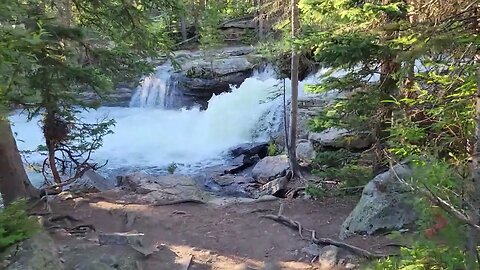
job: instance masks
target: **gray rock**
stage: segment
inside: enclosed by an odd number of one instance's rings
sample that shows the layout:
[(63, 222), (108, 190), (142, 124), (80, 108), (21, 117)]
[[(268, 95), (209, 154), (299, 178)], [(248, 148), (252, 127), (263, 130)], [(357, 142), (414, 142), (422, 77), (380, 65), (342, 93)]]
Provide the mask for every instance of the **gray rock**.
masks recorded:
[(318, 260), (320, 267), (320, 269), (328, 270), (329, 269), (335, 269), (336, 265), (337, 265), (338, 259), (339, 248), (335, 246), (331, 245), (330, 245), (323, 247), (320, 251), (319, 256), (319, 260)]
[(288, 157), (285, 155), (279, 155), (277, 156), (268, 156), (260, 160), (255, 166), (252, 171), (252, 176), (258, 181), (263, 182), (267, 182), (285, 174), (289, 167)]
[(172, 75), (172, 81), (176, 81), (175, 88), (177, 93), (176, 98), (182, 100), (184, 104), (178, 104), (179, 107), (199, 105), (204, 109), (208, 106), (208, 100), (215, 94), (219, 94), (230, 90), (230, 85), (239, 85), (252, 74), (254, 68), (261, 57), (253, 54), (253, 47), (233, 47), (204, 52), (184, 52), (177, 54), (176, 61), (182, 68)]
[(354, 133), (342, 128), (337, 128), (333, 127), (318, 133), (314, 132), (311, 132), (308, 137), (310, 141), (319, 147), (332, 147), (336, 148), (359, 149), (365, 149), (370, 147), (374, 142), (372, 137), (367, 133)]
[(287, 173), (286, 175), (275, 179), (261, 186), (258, 190), (256, 194), (257, 198), (261, 196), (272, 195), (276, 196), (280, 195), (279, 193), (285, 190), (289, 181), (291, 177), (291, 173)]
[[(340, 238), (344, 239), (356, 233), (364, 233), (371, 234), (379, 230), (387, 230), (400, 229), (405, 225), (410, 224), (416, 220), (417, 216), (413, 206), (414, 197), (409, 188), (399, 181), (392, 170), (386, 172), (378, 175), (365, 186), (360, 201), (341, 226)], [(397, 175), (402, 178), (407, 178), (411, 176), (411, 169), (406, 165), (399, 164), (393, 167)]]
[(199, 187), (193, 177), (180, 175), (152, 176), (140, 173), (136, 173), (131, 175), (121, 177), (120, 184), (124, 187), (129, 189), (135, 193), (125, 196), (132, 196), (126, 199), (138, 203), (154, 204), (180, 200), (191, 200), (208, 201), (210, 195)]
[(66, 189), (73, 193), (101, 192), (109, 190), (115, 188), (115, 183), (112, 181), (103, 177), (94, 171), (93, 170), (89, 170), (84, 173), (84, 175), (73, 183), (67, 186)]
[(3, 266), (0, 264), (0, 269), (13, 270), (58, 270), (65, 269), (61, 262), (57, 247), (50, 236), (46, 232), (42, 232), (35, 235), (29, 239), (17, 245), (12, 246), (3, 253), (3, 261), (7, 260), (11, 263)]
[(256, 24), (253, 17), (249, 17), (245, 18), (242, 18), (230, 20), (221, 24), (220, 24), (219, 28), (221, 29), (230, 28), (235, 28), (250, 29), (254, 29), (256, 28)]
[(316, 244), (313, 243), (301, 249), (301, 252), (313, 257), (318, 256), (319, 256), (321, 252), (321, 248)]
[(144, 234), (142, 233), (100, 233), (98, 236), (99, 244), (102, 245), (133, 245), (140, 244), (140, 246), (143, 242), (143, 238)]
[(315, 152), (313, 147), (309, 140), (300, 140), (297, 144), (296, 150), (297, 156), (297, 158), (308, 162), (312, 160), (315, 156)]
[(137, 265), (138, 257), (132, 251), (134, 250), (118, 252), (113, 250), (108, 246), (74, 246), (64, 250), (65, 262), (65, 269), (84, 270), (127, 270), (138, 269)]
[(261, 158), (263, 158), (267, 156), (268, 148), (268, 142), (263, 142), (259, 143), (248, 143), (237, 146), (229, 150), (229, 154), (234, 157), (236, 157), (241, 155), (250, 156), (248, 157), (257, 155)]

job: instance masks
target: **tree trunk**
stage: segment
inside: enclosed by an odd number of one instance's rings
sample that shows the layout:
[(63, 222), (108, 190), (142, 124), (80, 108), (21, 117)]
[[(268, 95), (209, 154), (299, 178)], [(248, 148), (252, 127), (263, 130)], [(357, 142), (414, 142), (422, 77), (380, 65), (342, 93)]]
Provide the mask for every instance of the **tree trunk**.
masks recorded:
[(187, 30), (185, 14), (181, 14), (180, 17), (180, 25), (181, 29), (182, 41), (186, 41), (188, 37), (187, 34)]
[(265, 34), (264, 27), (264, 15), (262, 11), (263, 0), (258, 0), (257, 3), (257, 7), (258, 11), (256, 15), (257, 15), (258, 23), (258, 28), (257, 30), (258, 38), (261, 41), (265, 40), (264, 39)]
[[(475, 122), (474, 147), (472, 155), (472, 186), (473, 190), (470, 196), (472, 204), (475, 208), (471, 210), (471, 219), (477, 224), (480, 222), (478, 217), (480, 208), (480, 52), (480, 45), (477, 45), (477, 48), (475, 58), (475, 62), (477, 66), (477, 89), (475, 97)], [(480, 262), (479, 256), (477, 251), (478, 241), (478, 232), (472, 228), (469, 228), (467, 247), (468, 258), (467, 263), (467, 269), (478, 269)], [(480, 3), (476, 10), (476, 20), (473, 25), (473, 29), (474, 33), (480, 33)]]
[(47, 107), (46, 111), (46, 115), (44, 121), (44, 135), (45, 141), (48, 151), (48, 163), (55, 183), (58, 184), (62, 183), (60, 175), (56, 166), (55, 154), (57, 145), (55, 141), (58, 140), (58, 133), (60, 132), (58, 128), (58, 124), (56, 120), (55, 113)]
[(38, 191), (31, 184), (24, 168), (22, 160), (20, 155), (9, 123), (7, 119), (0, 118), (0, 191), (2, 195), (4, 205), (7, 205), (16, 200), (21, 198), (38, 197)]
[[(290, 123), (289, 146), (288, 153), (290, 166), (294, 177), (299, 176), (299, 167), (296, 154), (297, 125), (298, 97), (298, 81), (299, 55), (295, 47), (292, 47), (291, 68), (291, 106)], [(292, 31), (291, 35), (293, 39), (297, 38), (298, 33), (299, 29), (299, 17), (298, 0), (292, 0), (291, 3), (292, 7), (291, 22), (292, 27)]]

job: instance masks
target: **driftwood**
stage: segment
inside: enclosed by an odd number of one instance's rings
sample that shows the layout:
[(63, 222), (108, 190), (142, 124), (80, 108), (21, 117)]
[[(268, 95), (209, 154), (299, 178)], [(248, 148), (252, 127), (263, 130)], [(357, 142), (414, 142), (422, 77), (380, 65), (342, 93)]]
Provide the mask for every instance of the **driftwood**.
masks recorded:
[(398, 254), (381, 254), (373, 253), (367, 250), (336, 240), (329, 238), (316, 238), (316, 230), (304, 229), (301, 223), (297, 221), (292, 220), (282, 215), (265, 215), (261, 217), (273, 220), (289, 227), (297, 230), (302, 239), (307, 239), (303, 235), (303, 231), (311, 232), (311, 237), (309, 240), (316, 244), (325, 245), (333, 245), (344, 249), (368, 259), (372, 259), (385, 258), (385, 257), (397, 255)]

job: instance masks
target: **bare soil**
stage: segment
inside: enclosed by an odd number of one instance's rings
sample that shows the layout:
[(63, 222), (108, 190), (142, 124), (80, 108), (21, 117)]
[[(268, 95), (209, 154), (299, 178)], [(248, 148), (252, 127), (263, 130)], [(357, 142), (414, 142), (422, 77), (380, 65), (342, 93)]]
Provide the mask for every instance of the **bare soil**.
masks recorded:
[[(53, 235), (56, 242), (63, 247), (71, 246), (82, 247), (95, 253), (104, 252), (121, 256), (133, 256), (137, 269), (153, 270), (162, 269), (187, 269), (187, 262), (192, 258), (189, 269), (269, 269), (273, 264), (278, 267), (270, 269), (321, 269), (316, 262), (311, 263), (312, 257), (301, 250), (310, 244), (308, 240), (302, 240), (297, 232), (271, 220), (261, 217), (266, 214), (276, 214), (279, 208), (280, 201), (235, 204), (226, 206), (187, 203), (164, 206), (154, 206), (113, 203), (99, 197), (87, 197), (51, 202), (54, 215), (70, 215), (80, 220), (72, 225), (86, 224), (93, 225), (96, 231), (77, 236), (57, 230)], [(303, 226), (317, 231), (317, 237), (325, 237), (336, 238), (341, 224), (353, 208), (358, 198), (330, 198), (316, 201), (303, 199), (283, 200), (285, 206), (283, 215), (300, 222)], [(160, 250), (148, 256), (144, 256), (129, 246), (98, 246), (98, 233), (137, 232), (144, 233), (147, 246), (157, 246)], [(385, 244), (391, 241), (383, 236), (355, 236), (345, 242), (373, 251), (384, 251)], [(342, 254), (348, 258), (348, 254)]]

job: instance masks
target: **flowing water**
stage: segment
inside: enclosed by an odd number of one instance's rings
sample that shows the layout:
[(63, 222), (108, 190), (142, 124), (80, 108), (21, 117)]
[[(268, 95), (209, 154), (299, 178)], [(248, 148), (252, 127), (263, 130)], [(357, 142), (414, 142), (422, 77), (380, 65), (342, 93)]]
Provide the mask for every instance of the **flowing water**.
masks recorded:
[[(113, 133), (105, 137), (103, 146), (94, 153), (93, 160), (100, 163), (109, 161), (103, 172), (107, 174), (120, 170), (164, 171), (169, 164), (176, 163), (181, 172), (188, 173), (209, 166), (225, 163), (225, 152), (230, 148), (247, 142), (268, 140), (271, 134), (279, 129), (282, 119), (282, 97), (278, 97), (278, 89), (283, 83), (276, 79), (270, 67), (260, 72), (256, 71), (252, 77), (248, 78), (238, 87), (232, 86), (230, 92), (214, 96), (209, 101), (208, 109), (203, 111), (197, 108), (176, 110), (165, 109), (168, 102), (171, 68), (167, 64), (158, 68), (155, 74), (145, 78), (133, 97), (129, 107), (102, 107), (96, 110), (85, 111), (79, 115), (84, 121), (93, 123), (102, 118), (113, 118), (116, 122)], [(25, 114), (17, 113), (10, 117), (20, 150), (32, 150), (44, 143), (37, 117), (28, 122)], [(28, 162), (40, 162), (45, 158), (38, 153), (27, 155)], [(289, 87), (289, 80), (285, 86)]]

